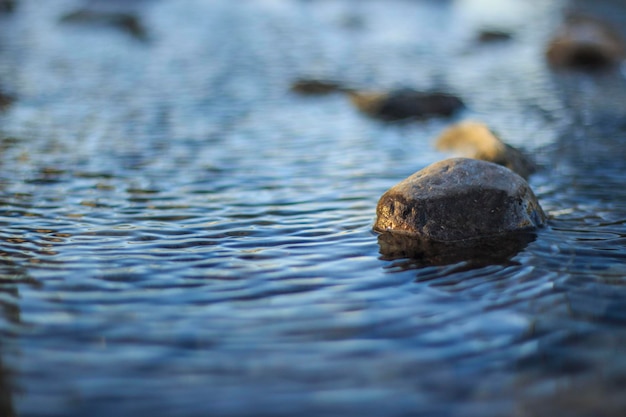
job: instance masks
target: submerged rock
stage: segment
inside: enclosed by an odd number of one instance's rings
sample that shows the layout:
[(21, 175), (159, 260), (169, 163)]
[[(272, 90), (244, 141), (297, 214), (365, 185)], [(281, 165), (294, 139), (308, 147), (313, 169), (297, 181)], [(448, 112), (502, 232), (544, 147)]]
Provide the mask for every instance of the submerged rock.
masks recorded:
[(625, 57), (626, 51), (624, 41), (616, 30), (604, 21), (590, 16), (580, 15), (569, 15), (564, 23), (554, 36), (547, 47), (546, 54), (549, 63), (554, 67), (588, 69), (601, 69), (618, 63)]
[(14, 103), (15, 99), (15, 97), (9, 94), (0, 91), (0, 111), (6, 110), (6, 109)]
[(438, 150), (445, 151), (454, 151), (465, 157), (483, 160), (495, 163), (506, 167), (512, 170), (524, 178), (527, 178), (536, 171), (536, 166), (527, 156), (517, 149), (505, 143), (492, 132), (486, 124), (473, 121), (466, 121), (451, 126), (443, 132), (441, 134), (436, 141), (435, 146)]
[(320, 95), (338, 92), (345, 92), (347, 89), (337, 82), (331, 80), (315, 79), (300, 79), (293, 82), (290, 89), (294, 92), (306, 95)]
[(4, 13), (13, 12), (15, 9), (17, 4), (17, 0), (0, 0), (0, 13)]
[(512, 39), (513, 35), (509, 32), (503, 30), (495, 29), (483, 29), (478, 33), (477, 40), (482, 43), (488, 43), (506, 41)]
[(60, 20), (63, 23), (72, 23), (98, 25), (110, 26), (121, 30), (140, 40), (146, 40), (148, 36), (146, 30), (138, 16), (132, 13), (119, 11), (110, 11), (86, 8), (74, 11), (63, 16)]
[(545, 223), (546, 217), (528, 183), (522, 178), (510, 170), (494, 163), (469, 158), (452, 158), (431, 165), (402, 181), (387, 191), (380, 199), (377, 206), (377, 218), (373, 228), (380, 232), (397, 232), (430, 241), (447, 242), (481, 238), (515, 232), (535, 229)]
[(450, 116), (462, 108), (464, 105), (461, 99), (451, 94), (440, 92), (423, 92), (410, 89), (401, 89), (388, 92), (372, 92), (350, 91), (348, 93), (352, 103), (361, 111), (371, 116), (387, 120), (398, 120), (412, 118), (422, 119), (431, 117), (442, 116)]

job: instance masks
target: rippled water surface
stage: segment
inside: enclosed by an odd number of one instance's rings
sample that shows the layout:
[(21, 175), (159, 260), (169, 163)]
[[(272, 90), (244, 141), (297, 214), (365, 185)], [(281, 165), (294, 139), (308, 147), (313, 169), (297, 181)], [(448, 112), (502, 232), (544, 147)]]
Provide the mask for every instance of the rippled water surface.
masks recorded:
[[(565, 1), (393, 0), (168, 0), (88, 2), (23, 0), (15, 13), (0, 17), (0, 87), (18, 100), (0, 114), (0, 400), (2, 416), (554, 416), (621, 416), (626, 408), (626, 294), (625, 81), (618, 69), (595, 75), (550, 72), (543, 59), (544, 45), (560, 20)], [(450, 122), (467, 118), (485, 120), (510, 143), (531, 153), (543, 169), (529, 180), (550, 219), (549, 226), (505, 257), (476, 264), (472, 259), (450, 262), (390, 257), (371, 230), (377, 200), (386, 189), (424, 166), (448, 156), (432, 149), (433, 138)], [(357, 88), (386, 89), (401, 86), (444, 89), (462, 97), (468, 107), (455, 118), (391, 124), (365, 118), (340, 94), (305, 98), (289, 91), (290, 82), (300, 77), (334, 78)], [(107, 23), (61, 22), (61, 16), (84, 6), (136, 13), (145, 29), (145, 36)], [(626, 9), (617, 1), (604, 0), (591, 10), (617, 22), (626, 20)], [(484, 28), (512, 31), (511, 40), (482, 44), (475, 37)]]

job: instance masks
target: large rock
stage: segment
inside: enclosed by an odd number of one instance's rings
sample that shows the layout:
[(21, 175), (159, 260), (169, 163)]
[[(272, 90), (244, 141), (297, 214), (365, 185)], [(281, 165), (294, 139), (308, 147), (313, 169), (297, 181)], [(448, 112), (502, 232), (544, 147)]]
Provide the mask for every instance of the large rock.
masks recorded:
[(452, 158), (433, 164), (402, 181), (390, 189), (380, 198), (377, 208), (377, 218), (373, 229), (380, 232), (396, 232), (413, 236), (422, 239), (440, 242), (449, 242), (481, 238), (537, 228), (545, 223), (546, 217), (530, 187), (524, 179), (510, 170), (494, 163), (466, 158)]
[(505, 143), (493, 132), (489, 128), (486, 124), (474, 121), (465, 121), (451, 126), (441, 133), (436, 141), (435, 146), (438, 150), (455, 152), (461, 156), (475, 159), (479, 159), (505, 166), (524, 178), (527, 178), (536, 171), (536, 166), (530, 159), (519, 150)]

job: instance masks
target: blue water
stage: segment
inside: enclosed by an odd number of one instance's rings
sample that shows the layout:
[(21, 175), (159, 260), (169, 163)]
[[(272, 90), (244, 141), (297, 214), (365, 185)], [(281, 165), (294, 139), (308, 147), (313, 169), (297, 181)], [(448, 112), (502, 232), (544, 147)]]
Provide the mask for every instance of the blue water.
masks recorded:
[[(0, 117), (0, 402), (3, 416), (554, 416), (622, 416), (624, 409), (626, 318), (626, 193), (624, 186), (626, 85), (619, 68), (600, 75), (552, 72), (543, 61), (543, 50), (567, 3), (563, 1), (301, 0), (184, 0), (93, 2), (22, 0), (16, 13), (0, 17), (0, 87), (18, 98)], [(509, 143), (527, 150), (543, 168), (529, 180), (550, 220), (548, 226), (504, 259), (476, 265), (470, 259), (439, 263), (387, 257), (372, 230), (377, 200), (392, 185), (429, 164), (449, 156), (433, 150), (433, 139), (451, 122), (470, 118), (487, 122)], [(306, 98), (288, 91), (292, 81), (302, 77), (329, 78), (367, 90), (403, 87), (444, 89), (462, 97), (468, 107), (454, 118), (408, 123), (383, 123), (359, 114), (342, 94)], [(146, 28), (145, 40), (111, 24), (61, 23), (60, 17), (87, 4), (100, 10), (133, 10)], [(480, 45), (475, 39), (481, 28), (509, 29), (514, 36), (508, 41)], [(607, 0), (593, 6), (610, 19), (626, 19), (626, 10)]]

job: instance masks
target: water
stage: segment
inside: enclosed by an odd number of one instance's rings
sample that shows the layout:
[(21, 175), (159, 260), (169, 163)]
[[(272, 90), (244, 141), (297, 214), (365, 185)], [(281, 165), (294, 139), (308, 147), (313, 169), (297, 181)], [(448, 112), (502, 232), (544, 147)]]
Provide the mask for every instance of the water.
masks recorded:
[[(60, 24), (58, 19), (84, 2), (23, 0), (17, 13), (0, 19), (0, 86), (19, 98), (0, 118), (0, 250), (1, 414), (9, 416), (266, 416), (553, 416), (624, 415), (626, 317), (626, 229), (624, 79), (618, 70), (597, 76), (552, 73), (543, 61), (543, 48), (567, 3), (560, 1), (294, 0), (97, 2), (96, 7), (133, 8), (147, 29), (146, 39), (109, 25)], [(422, 167), (448, 156), (432, 149), (433, 138), (451, 122), (467, 118), (485, 120), (510, 143), (530, 151), (544, 169), (530, 181), (550, 219), (549, 226), (505, 258), (477, 265), (467, 258), (451, 263), (389, 258), (371, 230), (377, 200), (385, 190)], [(344, 96), (302, 97), (289, 92), (290, 81), (305, 76), (336, 79), (364, 88), (442, 88), (460, 95), (469, 107), (455, 119), (386, 125), (357, 113)], [(473, 40), (482, 27), (512, 30), (512, 40), (483, 46)], [(591, 7), (617, 21), (626, 19), (619, 2), (603, 1)]]

